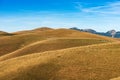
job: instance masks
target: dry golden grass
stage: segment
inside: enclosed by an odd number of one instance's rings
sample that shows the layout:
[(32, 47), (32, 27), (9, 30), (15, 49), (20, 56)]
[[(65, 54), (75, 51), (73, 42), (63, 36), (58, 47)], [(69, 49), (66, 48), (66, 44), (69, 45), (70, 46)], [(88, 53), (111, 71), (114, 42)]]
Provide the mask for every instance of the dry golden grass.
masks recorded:
[(54, 30), (54, 29), (46, 27), (40, 27), (42, 28), (38, 28), (31, 31), (45, 31)]
[(39, 37), (55, 38), (58, 37), (69, 37), (72, 38), (70, 37), (74, 38), (72, 37), (77, 38), (91, 38), (100, 39), (112, 41), (115, 41), (115, 39), (108, 37), (98, 35), (85, 32), (75, 31), (77, 30), (63, 29), (54, 29), (43, 27), (44, 28), (40, 28), (32, 30), (31, 29), (28, 33), (27, 31), (24, 33), (34, 35), (39, 35)]
[(109, 80), (113, 78), (118, 77), (120, 76), (120, 53), (120, 43), (118, 42), (114, 43), (98, 44), (95, 45), (82, 47), (78, 47), (67, 49), (60, 50), (54, 51), (50, 51), (42, 53), (33, 54), (8, 60), (4, 61), (0, 63), (0, 80)]
[(44, 40), (44, 38), (40, 37), (39, 38), (36, 34), (36, 36), (28, 34), (26, 35), (18, 35), (10, 36), (0, 37), (0, 56), (1, 56), (14, 51), (23, 47), (36, 41)]
[(75, 38), (77, 39), (73, 38), (74, 39), (71, 38), (67, 39), (63, 38), (59, 39), (61, 38), (56, 39), (58, 38), (52, 39), (54, 38), (46, 40), (45, 40), (37, 42), (34, 43), (24, 47), (13, 52), (8, 54), (1, 57), (0, 56), (0, 61), (5, 60), (12, 58), (13, 58), (26, 55), (40, 52), (48, 51), (62, 49), (74, 47), (81, 46), (91, 45), (94, 44), (106, 43), (109, 42), (105, 40), (93, 39), (81, 39)]
[(29, 44), (33, 44), (31, 43), (42, 40), (49, 38), (63, 37), (66, 38), (91, 38), (105, 40), (112, 41), (116, 41), (115, 39), (107, 37), (101, 36), (100, 36), (93, 34), (82, 32), (77, 31), (73, 30), (66, 29), (62, 29), (50, 30), (52, 29), (48, 30), (49, 29), (45, 30), (45, 28), (41, 28), (42, 31), (38, 31), (41, 29), (37, 29), (37, 32), (35, 29), (34, 33), (30, 32), (29, 34), (29, 32), (25, 34), (18, 34), (11, 36), (4, 37), (0, 37), (0, 42), (3, 42), (1, 43), (0, 44), (0, 56), (4, 55), (8, 53), (10, 53), (25, 46)]
[(0, 56), (1, 56), (14, 51), (23, 47), (36, 41), (44, 40), (45, 38), (45, 36), (39, 35), (38, 31), (39, 32), (40, 31), (44, 32), (42, 31), (48, 31), (52, 29), (49, 28), (40, 28), (42, 29), (37, 29), (33, 30), (20, 32), (20, 35), (18, 31), (18, 34), (17, 32), (15, 33), (11, 33), (11, 34), (1, 31), (0, 34), (0, 43), (1, 41), (0, 46)]
[(112, 80), (120, 80), (120, 77), (116, 77), (118, 78), (109, 79)]
[(120, 48), (120, 44), (119, 40), (112, 38), (97, 35), (84, 32), (74, 31), (76, 30), (62, 29), (55, 29), (57, 30), (42, 28), (44, 29), (39, 29), (17, 33), (15, 34), (17, 35), (0, 37), (0, 61), (0, 80), (109, 80), (120, 76)]
[(43, 28), (39, 28), (32, 30), (28, 30), (15, 32), (13, 33), (19, 35), (23, 34), (34, 33), (38, 32), (47, 31), (54, 30), (54, 29), (46, 27), (41, 27)]

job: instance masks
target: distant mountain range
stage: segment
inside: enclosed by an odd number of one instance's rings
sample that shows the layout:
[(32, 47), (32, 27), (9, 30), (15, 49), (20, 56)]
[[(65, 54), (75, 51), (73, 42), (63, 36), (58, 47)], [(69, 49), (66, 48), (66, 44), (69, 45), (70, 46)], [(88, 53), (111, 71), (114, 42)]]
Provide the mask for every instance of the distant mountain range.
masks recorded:
[(74, 28), (69, 28), (71, 29), (80, 31), (87, 32), (100, 35), (111, 37), (120, 38), (120, 31), (110, 30), (106, 32), (98, 32), (92, 29), (80, 29), (76, 27), (72, 27)]

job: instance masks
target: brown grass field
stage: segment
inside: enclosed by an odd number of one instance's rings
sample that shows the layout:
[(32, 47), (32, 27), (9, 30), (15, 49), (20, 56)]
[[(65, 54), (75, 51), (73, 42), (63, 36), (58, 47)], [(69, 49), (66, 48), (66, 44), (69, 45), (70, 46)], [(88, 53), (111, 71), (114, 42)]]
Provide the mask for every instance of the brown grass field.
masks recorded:
[(40, 28), (32, 30), (15, 32), (16, 33), (9, 33), (15, 35), (7, 36), (0, 36), (0, 80), (120, 80), (120, 44), (119, 39), (111, 38), (84, 32), (74, 31), (76, 30), (62, 29), (53, 29), (45, 27), (44, 28)]

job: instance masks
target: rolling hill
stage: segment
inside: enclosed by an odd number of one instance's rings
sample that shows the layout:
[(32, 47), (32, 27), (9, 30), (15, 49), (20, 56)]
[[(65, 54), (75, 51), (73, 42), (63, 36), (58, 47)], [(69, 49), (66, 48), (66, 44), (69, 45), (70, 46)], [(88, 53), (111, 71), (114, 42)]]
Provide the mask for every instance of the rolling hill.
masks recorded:
[[(81, 32), (73, 30), (65, 29), (59, 29), (53, 30), (55, 29), (51, 30), (52, 29), (48, 30), (48, 27), (46, 31), (44, 28), (44, 31), (39, 31), (38, 30), (38, 28), (36, 32), (32, 33), (32, 31), (30, 34), (30, 30), (27, 34), (27, 32), (24, 34), (17, 34), (13, 33), (16, 34), (12, 36), (8, 36), (2, 37), (0, 38), (0, 42), (3, 42), (1, 43), (0, 44), (0, 56), (4, 55), (8, 53), (10, 53), (23, 47), (30, 44), (35, 43), (33, 42), (44, 40), (50, 38), (60, 38), (58, 37), (65, 38), (84, 38), (82, 39), (88, 38), (105, 40), (112, 41), (116, 41), (115, 39), (107, 37), (95, 35), (96, 34), (85, 33), (87, 32)], [(43, 30), (43, 28), (41, 29)], [(40, 30), (40, 27), (39, 29)]]
[(31, 30), (27, 30), (23, 31), (14, 32), (14, 34), (19, 34), (22, 35), (20, 34), (32, 33), (40, 32), (45, 31), (54, 30), (51, 28), (46, 27), (43, 27), (35, 29)]
[(0, 61), (5, 60), (12, 58), (18, 57), (19, 56), (23, 56), (28, 54), (32, 54), (35, 53), (48, 51), (55, 50), (63, 49), (68, 48), (80, 46), (92, 45), (93, 44), (107, 43), (109, 41), (104, 40), (94, 39), (83, 39), (75, 38), (77, 39), (73, 38), (74, 39), (70, 38), (64, 39), (65, 38), (61, 39), (63, 38), (59, 39), (61, 38), (56, 39), (58, 38), (54, 39), (51, 39), (39, 41), (24, 47), (13, 52), (5, 55), (0, 58)]
[(112, 38), (98, 35), (85, 32), (75, 31), (77, 30), (63, 29), (53, 29), (45, 27), (44, 28), (40, 28), (32, 30), (16, 32), (10, 34), (15, 34), (11, 36), (4, 36), (0, 37), (0, 48), (0, 80), (107, 80), (114, 79), (120, 76), (120, 48), (120, 44), (119, 39)]
[(120, 43), (118, 42), (114, 43), (100, 44), (82, 47), (78, 47), (60, 50), (44, 52), (45, 53), (38, 53), (25, 56), (19, 57), (4, 61), (0, 63), (0, 80), (40, 80), (38, 79), (45, 80), (107, 80), (120, 76), (120, 57), (119, 59), (120, 54), (118, 53), (120, 50)]

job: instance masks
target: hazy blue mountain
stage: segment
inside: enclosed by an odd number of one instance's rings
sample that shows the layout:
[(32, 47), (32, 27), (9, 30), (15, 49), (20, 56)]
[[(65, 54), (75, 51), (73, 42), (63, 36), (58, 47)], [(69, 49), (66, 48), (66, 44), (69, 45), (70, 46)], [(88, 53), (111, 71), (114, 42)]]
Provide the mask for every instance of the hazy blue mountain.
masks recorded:
[[(110, 30), (106, 32), (98, 32), (92, 29), (80, 29), (76, 27), (72, 27), (74, 28), (69, 28), (71, 29), (80, 31), (87, 32), (100, 35), (111, 37), (112, 37), (112, 32), (116, 30)], [(120, 38), (120, 31), (116, 31), (114, 37), (116, 38)]]

